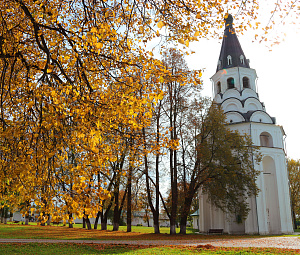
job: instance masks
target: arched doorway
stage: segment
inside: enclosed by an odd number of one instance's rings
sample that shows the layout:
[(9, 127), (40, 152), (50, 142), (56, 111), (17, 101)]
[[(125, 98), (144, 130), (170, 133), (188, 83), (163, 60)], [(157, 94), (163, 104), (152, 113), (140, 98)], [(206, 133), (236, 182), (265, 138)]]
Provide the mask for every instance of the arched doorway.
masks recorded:
[(279, 234), (281, 229), (280, 214), (279, 208), (278, 189), (276, 177), (276, 170), (275, 163), (273, 158), (269, 156), (265, 156), (262, 161), (263, 166), (264, 186), (264, 190), (266, 205), (266, 212), (268, 229), (270, 234)]

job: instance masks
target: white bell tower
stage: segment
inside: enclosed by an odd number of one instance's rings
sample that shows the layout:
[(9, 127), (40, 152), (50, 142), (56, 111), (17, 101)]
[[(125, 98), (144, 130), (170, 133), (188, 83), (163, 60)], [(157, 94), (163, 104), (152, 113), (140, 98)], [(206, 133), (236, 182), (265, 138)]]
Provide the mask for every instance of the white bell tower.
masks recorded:
[(232, 25), (233, 17), (229, 14), (226, 20), (226, 26), (216, 72), (211, 79), (213, 83), (214, 96), (214, 100), (217, 104), (221, 105), (225, 113), (230, 129), (237, 130), (242, 134), (246, 133), (250, 136), (255, 146), (259, 147), (262, 154), (262, 161), (259, 165), (253, 162), (255, 168), (261, 172), (257, 182), (260, 191), (258, 196), (247, 200), (251, 209), (247, 219), (241, 223), (237, 223), (235, 215), (226, 215), (221, 211), (215, 208), (207, 202), (207, 196), (203, 194), (199, 193), (200, 201), (199, 213), (200, 217), (200, 224), (199, 228), (200, 232), (206, 232), (210, 229), (221, 228), (227, 233), (270, 234), (293, 233), (291, 211), (290, 194), (286, 158), (284, 147), (284, 139), (285, 134), (282, 126), (276, 125), (276, 120), (267, 113), (264, 104), (260, 101), (256, 88), (256, 82), (257, 76), (255, 70), (250, 68), (249, 61), (246, 57), (241, 47)]

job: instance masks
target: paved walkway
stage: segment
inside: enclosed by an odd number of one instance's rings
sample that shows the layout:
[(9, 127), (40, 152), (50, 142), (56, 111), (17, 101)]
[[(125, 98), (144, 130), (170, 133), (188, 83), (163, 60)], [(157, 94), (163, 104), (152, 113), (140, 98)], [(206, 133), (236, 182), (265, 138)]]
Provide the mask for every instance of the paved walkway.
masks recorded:
[(300, 241), (299, 237), (292, 236), (290, 237), (276, 237), (254, 238), (227, 239), (221, 239), (199, 240), (65, 240), (43, 239), (0, 239), (0, 243), (63, 243), (98, 244), (118, 244), (141, 245), (183, 245), (190, 246), (205, 245), (209, 244), (214, 246), (229, 247), (258, 247), (265, 248), (270, 247), (277, 248), (296, 249), (300, 249)]

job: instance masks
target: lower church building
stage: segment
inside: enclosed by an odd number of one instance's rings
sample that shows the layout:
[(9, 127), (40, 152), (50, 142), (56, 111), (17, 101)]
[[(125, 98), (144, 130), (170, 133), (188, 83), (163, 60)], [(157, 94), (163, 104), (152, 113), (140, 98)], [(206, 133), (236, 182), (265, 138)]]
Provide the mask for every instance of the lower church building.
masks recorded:
[(257, 76), (255, 70), (250, 68), (249, 62), (244, 53), (232, 26), (232, 16), (228, 15), (219, 59), (216, 73), (212, 77), (214, 93), (214, 100), (217, 104), (221, 105), (225, 113), (230, 129), (237, 130), (242, 134), (247, 133), (251, 138), (254, 145), (259, 147), (262, 155), (262, 161), (258, 164), (253, 161), (255, 168), (261, 172), (256, 181), (260, 191), (257, 197), (248, 198), (248, 202), (250, 209), (247, 219), (238, 224), (236, 215), (229, 215), (218, 209), (207, 201), (207, 195), (203, 194), (199, 191), (199, 232), (207, 232), (211, 229), (223, 229), (224, 233), (235, 234), (260, 234), (265, 235), (270, 234), (293, 233), (290, 194), (284, 139), (285, 135), (282, 126), (276, 125), (276, 120), (267, 113), (264, 104), (259, 100), (259, 96), (256, 89), (256, 82)]

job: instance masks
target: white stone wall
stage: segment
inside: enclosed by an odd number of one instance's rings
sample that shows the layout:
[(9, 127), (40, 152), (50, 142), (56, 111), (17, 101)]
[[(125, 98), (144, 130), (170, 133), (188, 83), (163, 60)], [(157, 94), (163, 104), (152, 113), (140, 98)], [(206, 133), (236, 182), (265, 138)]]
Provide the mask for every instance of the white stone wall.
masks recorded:
[(213, 80), (214, 86), (213, 84), (214, 92), (214, 98), (218, 93), (217, 85), (219, 81), (221, 84), (221, 93), (224, 94), (227, 90), (227, 79), (232, 77), (235, 81), (235, 87), (240, 91), (244, 89), (243, 87), (243, 83), (242, 81), (243, 77), (249, 77), (250, 89), (256, 92), (256, 83), (257, 75), (255, 70), (250, 68), (238, 67), (234, 67), (232, 68), (220, 70), (213, 76), (210, 78)]
[[(260, 102), (256, 89), (256, 71), (249, 68), (235, 67), (224, 70), (220, 70), (211, 78), (213, 82), (215, 102), (222, 105), (224, 111), (231, 130), (237, 130), (242, 134), (246, 134), (250, 136), (254, 145), (259, 146), (263, 161), (258, 164), (254, 161), (254, 167), (261, 172), (256, 182), (260, 190), (258, 197), (248, 198), (248, 202), (251, 209), (247, 219), (242, 225), (235, 222), (234, 216), (226, 215), (207, 202), (207, 196), (199, 193), (199, 212), (200, 216), (199, 223), (199, 232), (206, 232), (211, 228), (223, 228), (225, 233), (243, 233), (253, 234), (257, 233), (264, 234), (271, 234), (292, 233), (293, 231), (291, 212), (291, 206), (289, 185), (285, 150), (283, 141), (285, 134), (282, 127), (274, 124), (272, 119), (266, 111), (264, 104)], [(234, 88), (228, 90), (227, 83), (227, 79), (232, 77), (235, 81)], [(250, 82), (250, 88), (243, 88), (242, 77), (248, 77)], [(218, 83), (221, 82), (221, 90), (218, 94)]]

